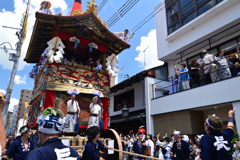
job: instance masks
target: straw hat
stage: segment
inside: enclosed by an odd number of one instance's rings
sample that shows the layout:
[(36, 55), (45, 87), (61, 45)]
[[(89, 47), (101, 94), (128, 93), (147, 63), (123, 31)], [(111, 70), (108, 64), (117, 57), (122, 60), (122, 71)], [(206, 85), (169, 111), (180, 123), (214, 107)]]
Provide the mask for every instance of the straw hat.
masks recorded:
[(47, 7), (48, 9), (51, 8), (51, 3), (49, 1), (43, 1), (40, 5), (42, 6), (44, 3), (45, 2), (47, 3)]
[(240, 142), (238, 141), (236, 141), (236, 145), (240, 148)]

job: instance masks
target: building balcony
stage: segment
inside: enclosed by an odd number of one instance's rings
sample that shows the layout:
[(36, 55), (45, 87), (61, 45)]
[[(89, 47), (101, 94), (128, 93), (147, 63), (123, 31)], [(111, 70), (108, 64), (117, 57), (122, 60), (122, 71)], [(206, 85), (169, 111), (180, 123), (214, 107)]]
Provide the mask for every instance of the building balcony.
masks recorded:
[[(152, 95), (151, 106), (151, 115), (155, 115), (165, 113), (184, 110), (197, 108), (214, 105), (223, 104), (231, 102), (240, 101), (239, 93), (240, 87), (239, 83), (240, 81), (240, 76), (235, 76), (237, 77), (233, 77), (208, 84), (204, 84), (197, 87), (191, 88), (187, 90), (182, 91), (171, 94), (166, 93), (169, 91), (171, 84), (170, 82), (164, 81), (159, 82), (152, 85), (152, 89), (149, 89), (152, 91)], [(191, 84), (191, 79), (190, 82)]]

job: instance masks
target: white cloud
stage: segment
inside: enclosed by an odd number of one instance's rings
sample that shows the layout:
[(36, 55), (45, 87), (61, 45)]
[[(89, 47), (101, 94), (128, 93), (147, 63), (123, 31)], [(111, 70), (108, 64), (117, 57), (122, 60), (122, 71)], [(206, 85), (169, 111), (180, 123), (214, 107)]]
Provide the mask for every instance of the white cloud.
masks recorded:
[[(26, 11), (27, 1), (29, 0), (14, 0), (14, 11), (10, 12), (4, 9), (4, 8), (0, 10), (0, 44), (4, 42), (9, 42), (11, 43), (13, 48), (15, 48), (15, 44), (17, 43), (18, 39), (16, 35), (15, 35), (17, 30), (2, 28), (2, 26), (8, 26), (17, 28), (21, 28), (20, 23), (22, 18), (22, 14)], [(27, 35), (22, 47), (22, 50), (19, 65), (18, 70), (22, 70), (23, 69), (25, 65), (29, 65), (22, 59), (24, 59), (27, 51), (35, 21), (35, 12), (39, 10), (41, 1), (43, 0), (32, 0), (30, 9), (29, 14), (27, 29)], [(66, 2), (63, 0), (51, 0), (52, 7), (50, 8), (54, 11), (56, 11), (56, 9), (60, 9), (63, 14), (65, 16), (68, 10)], [(13, 66), (13, 62), (8, 60), (8, 59), (5, 53), (2, 49), (0, 49), (0, 53), (1, 57), (0, 64), (3, 68), (4, 69), (8, 69), (12, 70)], [(10, 48), (9, 44), (4, 45), (8, 48)], [(17, 53), (14, 51), (10, 51), (10, 53)]]
[(23, 79), (21, 76), (17, 75), (16, 74), (14, 81), (17, 85), (22, 84), (26, 84), (26, 81), (27, 75), (24, 75)]
[(0, 89), (0, 93), (1, 91), (5, 96), (6, 92), (6, 91), (2, 89)]
[(137, 51), (139, 52), (138, 56), (136, 57), (135, 58), (136, 61), (140, 62), (142, 68), (143, 66), (144, 68), (144, 52), (143, 52), (147, 47), (147, 50), (145, 52), (145, 69), (147, 69), (152, 68), (157, 66), (162, 65), (165, 63), (163, 62), (158, 60), (157, 53), (157, 44), (156, 33), (156, 29), (154, 29), (149, 32), (147, 36), (145, 36), (141, 37), (141, 41), (140, 46), (137, 47), (136, 50)]
[(11, 98), (10, 101), (9, 107), (8, 110), (12, 112), (14, 108), (15, 105), (18, 105), (19, 102), (20, 101), (15, 98)]

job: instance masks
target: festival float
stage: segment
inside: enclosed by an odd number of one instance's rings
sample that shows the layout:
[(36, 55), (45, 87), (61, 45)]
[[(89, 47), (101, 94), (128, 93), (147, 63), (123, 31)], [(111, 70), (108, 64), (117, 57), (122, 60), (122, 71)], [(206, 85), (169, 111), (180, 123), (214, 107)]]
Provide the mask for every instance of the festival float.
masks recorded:
[[(123, 50), (127, 49), (131, 46), (120, 39), (107, 29), (106, 23), (97, 16), (97, 5), (94, 4), (94, 0), (88, 3), (86, 11), (82, 12), (81, 1), (75, 0), (73, 8), (70, 16), (53, 15), (36, 12), (36, 19), (26, 57), (24, 59), (27, 63), (36, 64), (33, 68), (29, 75), (35, 81), (32, 99), (30, 104), (29, 119), (29, 126), (36, 129), (38, 125), (37, 118), (43, 110), (49, 107), (54, 107), (60, 110), (66, 115), (67, 113), (67, 108), (66, 104), (70, 97), (67, 93), (68, 89), (77, 88), (81, 93), (75, 97), (81, 110), (78, 120), (81, 131), (85, 131), (87, 127), (90, 114), (89, 106), (92, 101), (94, 89), (102, 92), (104, 98), (100, 98), (103, 105), (102, 120), (104, 124), (104, 133), (101, 134), (103, 143), (107, 143), (105, 139), (115, 139), (114, 147), (121, 150), (121, 142), (118, 135), (114, 130), (108, 129), (109, 121), (109, 100), (110, 84), (111, 78), (116, 76), (118, 62), (116, 56), (120, 54)], [(78, 138), (76, 143), (76, 137), (72, 137), (70, 146), (75, 146), (76, 150), (82, 150), (84, 143), (84, 137)], [(93, 62), (99, 59), (102, 63), (102, 70), (95, 69)], [(122, 156), (122, 154), (117, 153), (117, 156)], [(116, 159), (122, 159), (120, 157)]]

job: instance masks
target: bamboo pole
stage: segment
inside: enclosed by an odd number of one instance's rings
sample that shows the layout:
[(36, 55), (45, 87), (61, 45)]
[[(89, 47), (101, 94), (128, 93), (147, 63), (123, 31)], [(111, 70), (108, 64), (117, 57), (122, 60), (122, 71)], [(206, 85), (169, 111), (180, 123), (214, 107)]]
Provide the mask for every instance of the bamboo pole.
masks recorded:
[(128, 154), (137, 156), (146, 158), (151, 159), (159, 160), (163, 160), (165, 159), (161, 159), (157, 158), (144, 155), (133, 153), (119, 150), (115, 149), (113, 149), (114, 151), (121, 152)]

